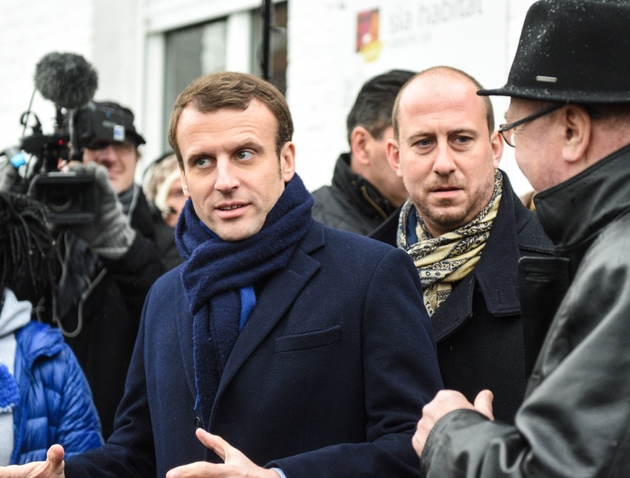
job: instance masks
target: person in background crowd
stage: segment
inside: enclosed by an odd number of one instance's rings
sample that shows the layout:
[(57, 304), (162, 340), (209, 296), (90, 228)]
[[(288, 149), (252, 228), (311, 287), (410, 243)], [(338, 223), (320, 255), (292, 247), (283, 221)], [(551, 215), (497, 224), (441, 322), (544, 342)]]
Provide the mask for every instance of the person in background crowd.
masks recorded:
[(126, 136), (125, 141), (102, 142), (89, 145), (84, 148), (83, 160), (84, 164), (93, 163), (104, 166), (107, 170), (109, 182), (116, 194), (125, 214), (132, 223), (132, 227), (137, 229), (157, 246), (159, 254), (168, 270), (182, 262), (174, 241), (172, 224), (166, 225), (164, 220), (150, 215), (147, 201), (140, 186), (134, 182), (137, 167), (140, 157), (139, 146), (145, 143), (144, 139), (136, 130), (133, 122), (134, 116), (131, 110), (116, 103), (108, 102), (93, 102), (96, 106), (116, 111), (122, 114)]
[[(101, 125), (124, 134), (120, 141), (90, 144), (84, 152), (86, 164), (76, 163), (69, 165), (60, 158), (58, 167), (63, 170), (69, 169), (94, 176), (94, 184), (100, 196), (99, 209), (93, 222), (87, 225), (55, 228), (53, 233), (62, 267), (61, 276), (55, 292), (37, 297), (36, 310), (40, 319), (58, 326), (77, 357), (90, 385), (101, 422), (104, 438), (110, 435), (113, 428), (113, 418), (124, 389), (124, 382), (132, 352), (144, 299), (151, 285), (166, 269), (158, 253), (151, 217), (143, 195), (135, 192), (133, 177), (139, 157), (137, 147), (145, 141), (135, 129), (131, 111), (113, 102), (92, 103), (87, 108), (100, 108), (105, 117), (114, 112), (123, 115), (123, 125), (116, 125), (111, 122)], [(0, 166), (0, 184), (3, 191), (11, 190), (19, 181), (17, 166), (6, 155)], [(117, 192), (121, 192), (121, 199), (125, 205), (119, 202)], [(102, 162), (105, 166), (97, 166), (96, 161)], [(171, 249), (175, 245), (171, 234)]]
[(59, 263), (53, 240), (46, 226), (46, 212), (43, 205), (26, 196), (0, 191), (0, 465), (19, 464), (46, 459), (47, 448), (57, 443), (62, 444), (70, 456), (102, 445), (99, 420), (88, 384), (72, 351), (65, 343), (59, 330), (32, 320), (33, 308), (31, 301), (53, 288), (59, 272)]
[(481, 90), (478, 94), (511, 96), (511, 102), (499, 131), (515, 150), (516, 162), (537, 192), (534, 198), (539, 219), (555, 244), (556, 258), (526, 258), (521, 263), (521, 300), (531, 304), (532, 318), (552, 320), (513, 426), (492, 420), (492, 392), (483, 390), (472, 404), (457, 391), (442, 391), (424, 410), (413, 441), (427, 477), (630, 477), (630, 333), (630, 143), (630, 65), (622, 60), (630, 55), (630, 3), (577, 0), (545, 0), (534, 3), (527, 13), (515, 58), (505, 87), (494, 90)]
[(407, 193), (401, 179), (397, 177), (388, 165), (386, 151), (386, 144), (393, 136), (391, 115), (396, 96), (403, 85), (415, 74), (411, 71), (393, 70), (387, 73), (376, 76), (364, 84), (347, 119), (347, 133), (351, 152), (340, 155), (336, 164), (331, 186), (325, 186), (313, 192), (315, 203), (313, 207), (313, 218), (330, 227), (366, 235), (378, 226), (398, 207), (407, 199)]
[(177, 262), (179, 255), (174, 244), (172, 229), (165, 225), (159, 217), (157, 222), (152, 218), (148, 204), (140, 187), (133, 182), (139, 157), (138, 147), (146, 141), (135, 129), (133, 112), (113, 102), (95, 102), (93, 106), (122, 114), (125, 137), (122, 141), (96, 142), (86, 146), (82, 162), (65, 166), (71, 170), (93, 175), (100, 194), (99, 212), (92, 224), (57, 228), (56, 237), (63, 268), (55, 300), (53, 322), (60, 327), (83, 369), (91, 387), (105, 438), (112, 434), (115, 412), (121, 398), (146, 294), (156, 279)]
[(176, 156), (171, 151), (155, 161), (148, 171), (148, 176), (145, 183), (144, 192), (147, 200), (156, 207), (165, 223), (174, 229), (180, 214), (188, 198), (184, 194)]
[(388, 143), (388, 155), (393, 169), (403, 181), (410, 196), (401, 209), (370, 235), (405, 250), (414, 260), (423, 286), (424, 302), (432, 321), (438, 349), (438, 359), (445, 387), (460, 391), (472, 400), (485, 387), (495, 390), (496, 400), (495, 417), (511, 423), (525, 391), (526, 373), (523, 326), (517, 283), (518, 260), (525, 255), (552, 255), (552, 244), (544, 233), (536, 215), (524, 207), (514, 192), (506, 175), (497, 168), (504, 149), (502, 139), (494, 129), (493, 111), (489, 99), (476, 96), (479, 83), (462, 71), (448, 67), (434, 67), (419, 73), (401, 90), (394, 109), (394, 139)]
[(418, 461), (411, 445), (411, 434), (421, 408), (441, 387), (430, 322), (423, 310), (419, 279), (411, 259), (404, 252), (361, 236), (325, 227), (311, 217), (312, 198), (295, 172), (295, 147), (292, 141), (293, 126), (286, 100), (276, 88), (255, 76), (225, 71), (196, 79), (176, 100), (170, 122), (169, 141), (178, 158), (187, 202), (176, 229), (178, 245), (187, 261), (159, 279), (149, 293), (115, 431), (105, 446), (64, 461), (62, 447), (50, 447), (47, 462), (0, 469), (0, 477), (130, 477), (153, 476), (176, 478), (193, 476), (220, 477), (419, 477)]

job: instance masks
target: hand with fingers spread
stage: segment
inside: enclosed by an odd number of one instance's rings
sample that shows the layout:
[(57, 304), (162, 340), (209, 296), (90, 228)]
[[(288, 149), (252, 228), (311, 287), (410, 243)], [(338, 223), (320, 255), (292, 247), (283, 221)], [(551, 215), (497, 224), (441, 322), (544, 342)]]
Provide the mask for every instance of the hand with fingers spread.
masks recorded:
[(64, 450), (62, 446), (58, 445), (53, 445), (48, 449), (46, 461), (33, 462), (23, 465), (13, 465), (5, 467), (0, 467), (0, 478), (65, 478), (64, 470), (65, 466), (64, 459)]
[(257, 478), (280, 478), (280, 476), (276, 471), (260, 467), (256, 465), (241, 452), (233, 447), (219, 436), (213, 435), (200, 428), (196, 432), (197, 437), (203, 445), (212, 450), (225, 462), (221, 464), (217, 464), (206, 462), (198, 462), (178, 467), (171, 470), (167, 473), (166, 478), (195, 478), (199, 477), (214, 478), (236, 478), (240, 477)]
[(476, 396), (474, 404), (471, 404), (462, 393), (451, 390), (441, 390), (432, 401), (423, 407), (422, 419), (418, 422), (417, 429), (413, 437), (412, 442), (414, 448), (419, 456), (421, 456), (428, 436), (435, 425), (440, 419), (448, 413), (460, 409), (468, 409), (475, 410), (494, 421), (492, 402), (494, 397), (490, 390), (483, 390)]

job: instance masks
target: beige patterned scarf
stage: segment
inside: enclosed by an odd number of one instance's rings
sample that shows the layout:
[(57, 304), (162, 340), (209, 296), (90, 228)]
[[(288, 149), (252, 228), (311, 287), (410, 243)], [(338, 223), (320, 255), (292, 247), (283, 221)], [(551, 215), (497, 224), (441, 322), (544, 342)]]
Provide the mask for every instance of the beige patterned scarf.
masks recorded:
[(482, 251), (489, 236), (490, 230), (497, 213), (502, 192), (503, 181), (501, 172), (497, 170), (495, 175), (494, 192), (489, 202), (472, 221), (460, 228), (437, 237), (432, 237), (410, 199), (405, 202), (400, 213), (397, 237), (397, 245), (411, 256), (419, 273), (423, 289), (424, 303), (430, 317), (452, 292), (453, 283), (461, 280), (472, 271), (480, 259)]

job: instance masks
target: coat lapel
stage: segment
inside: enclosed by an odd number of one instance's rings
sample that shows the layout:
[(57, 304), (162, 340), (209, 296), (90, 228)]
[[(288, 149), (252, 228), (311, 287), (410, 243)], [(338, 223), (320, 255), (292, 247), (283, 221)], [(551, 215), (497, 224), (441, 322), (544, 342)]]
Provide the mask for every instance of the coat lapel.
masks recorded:
[(436, 342), (439, 342), (451, 334), (472, 317), (472, 304), (475, 282), (475, 278), (474, 274), (468, 274), (452, 291), (448, 298), (440, 306), (431, 317)]
[(479, 283), (488, 312), (496, 316), (503, 316), (520, 314), (520, 305), (518, 289), (518, 263), (520, 256), (515, 216), (515, 200), (519, 200), (514, 194), (510, 184), (504, 174), (504, 187), (500, 207), (490, 233), (486, 246), (482, 252), (482, 258), (473, 272)]
[(173, 303), (180, 304), (180, 311), (176, 314), (177, 326), (177, 330), (184, 370), (186, 378), (192, 397), (196, 397), (196, 388), (194, 375), (193, 336), (193, 318), (189, 311), (188, 303), (181, 280), (178, 273), (177, 278), (177, 290), (179, 295)]
[(300, 293), (320, 267), (320, 263), (308, 255), (313, 251), (324, 245), (324, 227), (320, 224), (315, 222), (307, 234), (302, 240), (285, 268), (271, 277), (263, 290), (251, 315), (243, 329), (240, 333), (228, 360), (220, 383), (215, 403), (219, 401), (225, 389), (254, 351), (263, 341), (293, 304)]

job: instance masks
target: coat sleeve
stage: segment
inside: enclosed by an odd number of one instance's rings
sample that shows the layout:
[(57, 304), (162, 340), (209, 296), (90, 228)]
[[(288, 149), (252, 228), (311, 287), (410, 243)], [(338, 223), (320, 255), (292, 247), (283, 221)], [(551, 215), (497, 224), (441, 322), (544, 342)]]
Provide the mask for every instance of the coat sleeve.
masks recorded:
[(439, 420), (429, 436), (422, 457), (422, 465), (427, 477), (543, 477), (555, 478), (566, 477), (627, 476), (630, 469), (630, 351), (630, 280), (628, 276), (630, 261), (630, 239), (625, 231), (620, 231), (612, 247), (596, 247), (587, 255), (555, 317), (529, 383), (527, 397), (517, 414), (514, 426), (491, 422), (474, 411), (455, 410)]
[(365, 390), (366, 418), (366, 442), (340, 444), (273, 461), (266, 466), (281, 468), (288, 478), (361, 476), (366, 477), (419, 477), (419, 462), (411, 444), (411, 437), (424, 404), (431, 400), (442, 386), (431, 325), (422, 302), (418, 274), (409, 256), (401, 251), (392, 248), (380, 262), (369, 282), (362, 317), (362, 355)]

